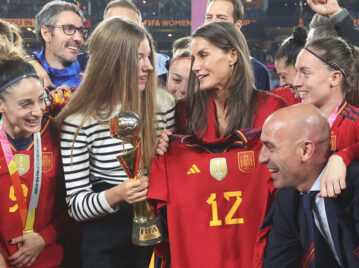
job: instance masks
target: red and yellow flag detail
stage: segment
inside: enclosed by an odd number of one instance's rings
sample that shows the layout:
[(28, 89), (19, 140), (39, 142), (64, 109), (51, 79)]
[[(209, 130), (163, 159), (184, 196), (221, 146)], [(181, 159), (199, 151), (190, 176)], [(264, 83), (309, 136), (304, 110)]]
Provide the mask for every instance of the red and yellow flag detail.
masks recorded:
[(50, 172), (48, 171), (52, 170), (53, 164), (53, 153), (51, 152), (42, 152), (42, 172), (45, 173)]
[(238, 152), (238, 166), (240, 171), (244, 173), (248, 173), (252, 172), (255, 168), (255, 164), (254, 153), (253, 151), (244, 151), (242, 152)]

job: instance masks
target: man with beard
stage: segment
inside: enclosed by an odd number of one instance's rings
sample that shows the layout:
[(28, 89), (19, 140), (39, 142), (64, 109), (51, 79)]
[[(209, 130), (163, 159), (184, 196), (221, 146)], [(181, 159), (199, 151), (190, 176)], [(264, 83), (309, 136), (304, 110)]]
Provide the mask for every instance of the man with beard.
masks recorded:
[[(47, 73), (51, 81), (49, 88), (53, 95), (56, 91), (62, 99), (64, 91), (75, 90), (82, 80), (84, 67), (79, 63), (78, 58), (80, 49), (84, 42), (84, 38), (86, 35), (86, 30), (83, 25), (84, 17), (80, 9), (73, 4), (61, 1), (52, 1), (44, 6), (36, 16), (35, 28), (37, 37), (42, 44), (42, 50), (32, 53)], [(42, 81), (45, 86), (49, 85)], [(54, 91), (51, 87), (56, 88)]]

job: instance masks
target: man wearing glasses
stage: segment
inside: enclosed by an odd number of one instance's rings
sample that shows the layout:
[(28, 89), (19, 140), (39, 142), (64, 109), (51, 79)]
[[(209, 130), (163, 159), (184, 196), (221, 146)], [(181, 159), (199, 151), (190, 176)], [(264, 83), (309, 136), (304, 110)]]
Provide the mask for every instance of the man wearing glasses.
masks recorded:
[(84, 68), (78, 60), (80, 49), (84, 42), (87, 32), (83, 25), (84, 16), (78, 7), (71, 3), (60, 1), (52, 1), (45, 5), (36, 16), (35, 28), (37, 37), (42, 45), (42, 50), (32, 53), (49, 76), (50, 82), (42, 81), (45, 86), (48, 86), (52, 96), (56, 93), (63, 99), (65, 91), (75, 90), (82, 80)]

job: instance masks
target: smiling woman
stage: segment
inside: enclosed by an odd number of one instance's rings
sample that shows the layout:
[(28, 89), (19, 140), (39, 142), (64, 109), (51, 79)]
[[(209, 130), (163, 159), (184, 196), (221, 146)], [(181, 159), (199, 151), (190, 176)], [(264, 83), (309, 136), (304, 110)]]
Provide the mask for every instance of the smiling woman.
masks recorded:
[(18, 82), (18, 86), (22, 90), (6, 91), (0, 95), (0, 111), (2, 114), (4, 128), (8, 130), (7, 133), (12, 139), (27, 138), (33, 133), (40, 131), (41, 125), (41, 121), (45, 107), (43, 90), (35, 74), (28, 74), (23, 76), (24, 78)]
[(43, 90), (33, 67), (23, 59), (18, 49), (11, 47), (6, 40), (1, 39), (0, 46), (0, 108), (2, 123), (0, 123), (0, 177), (2, 184), (0, 191), (0, 238), (1, 250), (9, 266), (21, 267), (25, 266), (42, 267), (58, 266), (62, 265), (64, 258), (64, 246), (56, 239), (60, 236), (66, 239), (64, 232), (64, 226), (69, 226), (70, 220), (66, 213), (63, 191), (64, 187), (63, 182), (62, 167), (59, 161), (59, 135), (53, 123), (44, 114), (45, 107)]
[(98, 25), (90, 38), (89, 45), (89, 59), (85, 78), (57, 119), (62, 128), (62, 137), (61, 142), (66, 184), (67, 198), (70, 215), (78, 221), (84, 222), (82, 232), (82, 259), (84, 267), (127, 267), (132, 268), (148, 266), (152, 251), (151, 247), (134, 246), (131, 241), (131, 231), (133, 218), (132, 205), (147, 198), (148, 178), (144, 177), (131, 182), (116, 157), (133, 146), (129, 142), (116, 139), (111, 136), (109, 124), (110, 119), (121, 112), (130, 111), (138, 114), (142, 122), (142, 128), (140, 132), (142, 149), (142, 175), (147, 171), (154, 155), (154, 147), (156, 143), (156, 129), (163, 120), (163, 114), (155, 114), (156, 89), (157, 85), (154, 64), (154, 49), (152, 39), (146, 30), (136, 23), (116, 17), (107, 19)]
[[(231, 23), (219, 22), (205, 25), (195, 31), (192, 35), (192, 71), (190, 75), (186, 102), (186, 106), (188, 117), (188, 122), (187, 131), (192, 134), (195, 133), (202, 137), (205, 133), (214, 137), (218, 137), (226, 135), (236, 129), (240, 129), (254, 127), (261, 127), (264, 121), (271, 113), (277, 109), (287, 105), (283, 99), (266, 92), (254, 89), (253, 84), (254, 77), (251, 64), (249, 58), (249, 50), (245, 39), (242, 33)], [(210, 134), (207, 127), (210, 119), (207, 115), (211, 109), (216, 117), (216, 127)]]
[[(183, 110), (182, 102), (178, 103), (180, 125), (185, 136), (173, 135), (167, 153), (162, 157), (156, 158), (150, 173), (149, 197), (157, 209), (166, 204), (169, 235), (171, 264), (174, 267), (260, 267), (266, 229), (259, 229), (273, 196), (273, 187), (269, 181), (270, 175), (265, 167), (257, 164), (260, 145), (259, 132), (254, 129), (242, 129), (261, 127), (265, 119), (274, 111), (287, 105), (284, 100), (266, 91), (256, 90), (253, 85), (253, 71), (245, 38), (233, 23), (217, 22), (204, 25), (192, 34), (191, 53), (191, 67), (187, 96)], [(245, 246), (241, 245), (236, 241), (245, 241)]]
[(176, 56), (171, 62), (167, 79), (167, 84), (166, 84), (168, 91), (172, 93), (175, 97), (177, 101), (186, 97), (187, 91), (187, 86), (190, 72), (191, 64), (191, 59), (189, 51), (184, 51)]

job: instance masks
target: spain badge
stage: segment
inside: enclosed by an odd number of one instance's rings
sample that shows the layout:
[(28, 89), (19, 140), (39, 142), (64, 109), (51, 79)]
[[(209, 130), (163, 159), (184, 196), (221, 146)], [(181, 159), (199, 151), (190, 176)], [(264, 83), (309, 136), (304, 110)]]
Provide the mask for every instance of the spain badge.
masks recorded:
[(242, 152), (238, 152), (238, 166), (240, 171), (244, 173), (248, 173), (252, 172), (255, 168), (255, 163), (254, 152), (252, 151), (244, 151)]
[(46, 173), (50, 171), (52, 169), (53, 165), (53, 153), (51, 152), (42, 152), (42, 172)]

